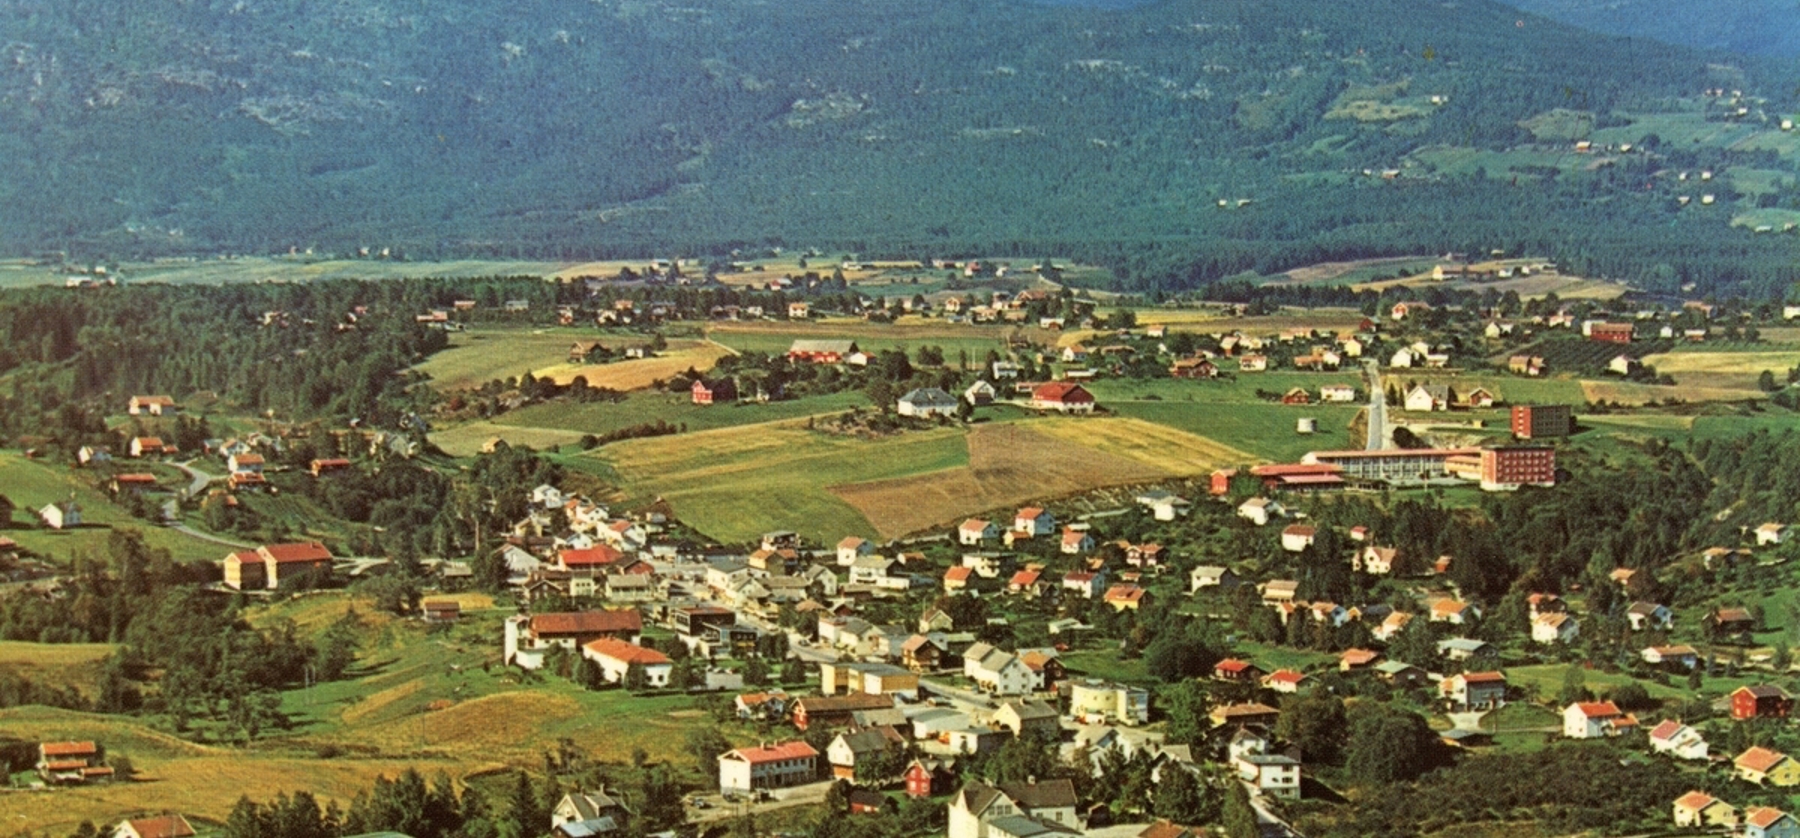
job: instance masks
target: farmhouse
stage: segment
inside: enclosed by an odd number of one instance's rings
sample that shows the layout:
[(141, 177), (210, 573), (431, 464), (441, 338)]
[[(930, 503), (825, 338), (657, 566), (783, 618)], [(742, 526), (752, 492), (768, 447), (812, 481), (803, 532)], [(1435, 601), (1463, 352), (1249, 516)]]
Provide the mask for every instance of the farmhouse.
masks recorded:
[(177, 813), (157, 816), (128, 819), (120, 822), (111, 834), (110, 838), (192, 838), (197, 834), (192, 826), (183, 815)]
[(1033, 389), (1029, 405), (1032, 409), (1053, 411), (1069, 414), (1090, 414), (1096, 409), (1096, 400), (1088, 391), (1079, 384), (1067, 382), (1053, 382), (1040, 385)]
[(1170, 368), (1170, 376), (1179, 379), (1208, 379), (1215, 378), (1218, 373), (1218, 368), (1210, 359), (1195, 357), (1177, 359)]
[(295, 587), (310, 581), (329, 580), (333, 557), (319, 541), (293, 544), (265, 545), (253, 551), (233, 552), (224, 559), (224, 583), (235, 590), (272, 590)]
[(934, 387), (914, 389), (897, 400), (896, 411), (901, 416), (921, 418), (928, 418), (936, 416), (954, 416), (959, 404), (958, 399), (941, 389)]
[(110, 779), (114, 774), (113, 769), (104, 765), (98, 745), (92, 741), (42, 742), (38, 748), (38, 758), (35, 765), (36, 772), (44, 782), (54, 784), (78, 784), (92, 781)]
[(1574, 702), (1564, 709), (1563, 732), (1565, 737), (1578, 739), (1610, 737), (1634, 730), (1638, 727), (1636, 718), (1623, 712), (1611, 701), (1596, 702)]
[(176, 402), (168, 395), (148, 395), (146, 396), (132, 396), (128, 403), (128, 413), (133, 416), (142, 415), (162, 416), (175, 414), (177, 410)]
[[(532, 670), (541, 666), (545, 650), (554, 645), (573, 651), (595, 640), (606, 638), (635, 643), (642, 634), (642, 617), (636, 609), (576, 611), (513, 616), (506, 620), (503, 651), (505, 663)], [(736, 616), (725, 610), (726, 614), (734, 621)]]
[(857, 344), (851, 340), (830, 340), (798, 339), (793, 342), (787, 355), (790, 360), (818, 364), (834, 364), (843, 363), (849, 355), (857, 351)]
[(1612, 343), (1628, 344), (1632, 341), (1633, 333), (1633, 325), (1628, 323), (1606, 323), (1597, 322), (1584, 324), (1586, 335), (1590, 340)]
[(1784, 690), (1777, 686), (1764, 684), (1741, 686), (1730, 694), (1732, 718), (1738, 720), (1761, 718), (1785, 718), (1790, 714), (1794, 701)]

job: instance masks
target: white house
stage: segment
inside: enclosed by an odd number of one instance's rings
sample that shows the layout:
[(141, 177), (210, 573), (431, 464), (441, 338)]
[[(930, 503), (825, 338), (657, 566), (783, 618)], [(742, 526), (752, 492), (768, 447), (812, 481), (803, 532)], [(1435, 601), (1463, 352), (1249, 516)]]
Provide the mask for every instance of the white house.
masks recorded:
[(1398, 548), (1370, 545), (1365, 547), (1353, 557), (1353, 570), (1364, 572), (1374, 575), (1387, 575), (1392, 573)]
[(1237, 506), (1237, 512), (1238, 516), (1249, 520), (1258, 527), (1267, 525), (1272, 518), (1281, 516), (1284, 510), (1279, 502), (1271, 499), (1261, 498), (1252, 498)]
[(1698, 663), (1698, 652), (1694, 647), (1687, 645), (1675, 645), (1671, 646), (1653, 646), (1642, 649), (1640, 655), (1644, 662), (1654, 665), (1672, 666), (1692, 670)]
[(1596, 702), (1575, 702), (1566, 707), (1563, 714), (1563, 732), (1565, 737), (1583, 739), (1616, 736), (1635, 729), (1637, 725), (1636, 717), (1623, 713), (1612, 701)]
[(837, 545), (836, 551), (837, 565), (844, 567), (848, 567), (852, 565), (860, 558), (870, 555), (874, 547), (865, 539), (859, 537), (851, 536), (843, 539)]
[(958, 399), (941, 389), (933, 387), (914, 389), (897, 400), (896, 412), (902, 416), (924, 418), (939, 416), (953, 416), (958, 408)]
[(888, 575), (889, 568), (894, 564), (894, 560), (880, 556), (864, 556), (855, 560), (849, 570), (849, 581), (854, 584), (877, 584)]
[(1149, 692), (1143, 688), (1093, 680), (1071, 682), (1068, 715), (1079, 720), (1105, 720), (1131, 725), (1146, 724), (1149, 720)]
[(80, 506), (72, 501), (50, 503), (39, 510), (39, 515), (50, 528), (59, 530), (79, 527), (82, 521)]
[(963, 522), (958, 529), (958, 537), (959, 543), (965, 546), (978, 546), (987, 541), (998, 538), (1000, 534), (999, 530), (992, 522), (972, 518)]
[(781, 788), (813, 782), (817, 777), (819, 752), (813, 747), (802, 740), (771, 745), (766, 744), (753, 748), (741, 748), (726, 752), (718, 757), (720, 790), (727, 792), (746, 792), (754, 789)]
[(990, 786), (977, 782), (969, 782), (949, 804), (947, 838), (1054, 838), (1061, 835), (1079, 835), (1083, 826), (1077, 815), (1078, 799), (1071, 780), (1065, 778), (1032, 782), (1011, 782)]
[(1664, 720), (1651, 731), (1649, 739), (1652, 748), (1655, 752), (1669, 754), (1677, 759), (1690, 760), (1707, 760), (1709, 747), (1703, 736), (1693, 728), (1674, 720)]
[(1758, 546), (1782, 545), (1787, 539), (1789, 529), (1787, 525), (1775, 522), (1769, 522), (1761, 525), (1755, 529), (1756, 542)]
[(1220, 566), (1202, 565), (1194, 568), (1190, 573), (1190, 593), (1196, 593), (1205, 588), (1213, 587), (1226, 588), (1235, 587), (1238, 581), (1236, 576), (1230, 569)]
[(1035, 536), (1042, 536), (1052, 534), (1056, 525), (1055, 518), (1049, 511), (1036, 507), (1026, 507), (1020, 509), (1016, 514), (1012, 527), (1013, 531)]
[(1281, 545), (1284, 550), (1297, 553), (1301, 552), (1314, 543), (1316, 535), (1316, 529), (1310, 525), (1294, 524), (1283, 529), (1281, 536)]
[(1549, 644), (1571, 644), (1579, 635), (1579, 622), (1572, 616), (1565, 613), (1545, 613), (1532, 620), (1531, 637), (1534, 642)]
[(1398, 350), (1390, 357), (1389, 368), (1410, 368), (1414, 365), (1415, 359), (1411, 350), (1407, 348), (1403, 348)]
[(1004, 569), (1006, 558), (1001, 555), (982, 553), (963, 554), (962, 561), (962, 566), (971, 570), (976, 575), (983, 578), (992, 579), (997, 578)]
[(1428, 412), (1449, 410), (1450, 394), (1448, 386), (1444, 385), (1417, 384), (1408, 391), (1404, 398), (1404, 409), (1411, 411)]
[(582, 646), (582, 657), (597, 662), (607, 683), (624, 683), (631, 665), (638, 665), (643, 670), (646, 685), (654, 687), (668, 686), (672, 670), (672, 660), (658, 651), (614, 638), (600, 638)]
[(985, 691), (1000, 695), (1018, 695), (1028, 691), (1034, 681), (1032, 670), (1017, 656), (985, 643), (976, 643), (964, 653), (964, 675), (975, 682)]
[(1322, 402), (1354, 402), (1356, 398), (1356, 391), (1353, 386), (1342, 384), (1330, 384), (1320, 387), (1320, 398)]
[(993, 385), (984, 379), (978, 379), (963, 391), (962, 398), (974, 406), (981, 406), (993, 404), (997, 396), (997, 392)]

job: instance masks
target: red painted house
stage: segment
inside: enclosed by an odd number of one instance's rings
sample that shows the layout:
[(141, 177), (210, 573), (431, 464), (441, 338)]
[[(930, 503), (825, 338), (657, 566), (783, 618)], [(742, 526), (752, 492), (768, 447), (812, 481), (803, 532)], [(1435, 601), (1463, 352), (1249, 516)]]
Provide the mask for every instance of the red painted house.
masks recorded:
[(1733, 719), (1742, 720), (1757, 718), (1784, 718), (1789, 716), (1794, 700), (1781, 688), (1771, 685), (1741, 686), (1731, 694), (1731, 714)]
[(1064, 413), (1092, 413), (1096, 406), (1096, 398), (1079, 384), (1068, 382), (1053, 382), (1040, 385), (1033, 389), (1030, 401), (1030, 408), (1041, 410), (1052, 410)]
[(1594, 341), (1627, 344), (1631, 343), (1633, 335), (1633, 325), (1628, 323), (1595, 323), (1590, 326), (1588, 335), (1589, 339)]
[(691, 386), (692, 403), (699, 405), (709, 405), (721, 402), (728, 402), (736, 400), (737, 394), (735, 383), (732, 379), (727, 378), (714, 381), (707, 381), (703, 379), (696, 379)]
[(950, 770), (950, 764), (933, 758), (921, 757), (914, 759), (905, 771), (904, 778), (906, 795), (915, 799), (926, 798), (949, 791), (956, 777)]

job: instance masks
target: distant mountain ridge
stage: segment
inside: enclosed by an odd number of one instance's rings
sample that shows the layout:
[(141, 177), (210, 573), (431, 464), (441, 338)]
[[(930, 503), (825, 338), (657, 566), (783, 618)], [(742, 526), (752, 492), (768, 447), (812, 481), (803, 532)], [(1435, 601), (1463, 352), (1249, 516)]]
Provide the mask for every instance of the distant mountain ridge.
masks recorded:
[[(1116, 267), (1133, 287), (1182, 287), (1236, 273), (1330, 259), (1479, 247), (1566, 254), (1587, 269), (1671, 283), (1710, 264), (1759, 265), (1729, 282), (1778, 283), (1770, 245), (1726, 231), (1729, 213), (1677, 213), (1672, 198), (1646, 192), (1647, 158), (1584, 165), (1536, 117), (1568, 111), (1581, 131), (1622, 130), (1624, 113), (1713, 107), (1693, 99), (1705, 88), (1744, 88), (1761, 97), (1751, 118), (1765, 121), (1793, 111), (1793, 67), (1751, 61), (1727, 66), (1705, 54), (1602, 38), (1488, 1), (1170, 0), (1119, 10), (980, 0), (783, 0), (548, 0), (379, 3), (372, 0), (197, 0), (176, 4), (0, 1), (10, 31), (0, 66), (0, 158), (0, 242), (5, 251), (112, 255), (382, 249), (413, 255), (572, 258), (676, 253), (717, 254), (772, 245), (840, 246), (873, 254), (1067, 254)], [(1712, 148), (1682, 145), (1671, 150), (1699, 162)], [(1530, 155), (1462, 164), (1525, 146)], [(1757, 151), (1760, 166), (1790, 165)]]
[(1504, 0), (1510, 4), (1530, 12), (1606, 34), (1655, 39), (1677, 45), (1775, 58), (1800, 58), (1800, 0)]

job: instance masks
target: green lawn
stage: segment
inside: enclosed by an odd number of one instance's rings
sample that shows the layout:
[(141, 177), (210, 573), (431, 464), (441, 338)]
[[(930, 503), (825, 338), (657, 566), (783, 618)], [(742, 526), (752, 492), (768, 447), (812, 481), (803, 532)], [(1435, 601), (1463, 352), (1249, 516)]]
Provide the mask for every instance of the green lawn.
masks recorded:
[[(1366, 440), (1351, 435), (1346, 428), (1359, 409), (1355, 406), (1335, 405), (1287, 406), (1274, 403), (1162, 402), (1107, 402), (1102, 400), (1102, 404), (1122, 415), (1165, 425), (1202, 436), (1275, 462), (1295, 462), (1308, 451), (1362, 448)], [(1318, 419), (1318, 432), (1310, 436), (1295, 433), (1296, 420), (1303, 416)]]
[(1089, 677), (1130, 684), (1153, 684), (1157, 681), (1148, 674), (1142, 658), (1121, 659), (1116, 649), (1101, 649), (1070, 652), (1060, 658), (1071, 676)]
[(1339, 657), (1333, 654), (1254, 643), (1239, 642), (1236, 647), (1235, 656), (1252, 662), (1265, 671), (1270, 672), (1283, 668), (1304, 671), (1315, 671), (1322, 667), (1336, 667)]
[(688, 393), (671, 394), (648, 392), (633, 393), (620, 403), (579, 403), (565, 400), (529, 407), (506, 414), (494, 420), (494, 424), (526, 428), (546, 428), (598, 435), (636, 425), (661, 421), (685, 426), (689, 432), (694, 432), (825, 414), (841, 413), (854, 407), (865, 407), (870, 404), (863, 393), (852, 391), (762, 404), (722, 405), (703, 406), (693, 404)]
[[(1535, 685), (1538, 689), (1539, 700), (1554, 701), (1561, 689), (1568, 665), (1564, 664), (1543, 664), (1512, 667), (1505, 670), (1509, 683), (1516, 686)], [(1691, 696), (1687, 690), (1632, 678), (1622, 673), (1611, 673), (1598, 670), (1587, 670), (1584, 674), (1587, 688), (1597, 693), (1603, 693), (1609, 688), (1635, 682), (1642, 684), (1653, 698), (1666, 699), (1684, 699)]]
[[(167, 548), (178, 561), (221, 560), (227, 548), (162, 528), (159, 524), (132, 517), (87, 483), (93, 474), (46, 461), (29, 460), (16, 452), (0, 452), (0, 490), (17, 508), (5, 535), (31, 551), (64, 559), (81, 552), (102, 555), (113, 527), (129, 527), (141, 530), (151, 548)], [(73, 530), (57, 531), (46, 528), (37, 515), (37, 510), (54, 501), (67, 501), (72, 495), (81, 508), (83, 525)]]

